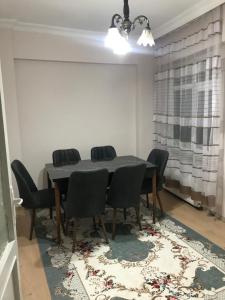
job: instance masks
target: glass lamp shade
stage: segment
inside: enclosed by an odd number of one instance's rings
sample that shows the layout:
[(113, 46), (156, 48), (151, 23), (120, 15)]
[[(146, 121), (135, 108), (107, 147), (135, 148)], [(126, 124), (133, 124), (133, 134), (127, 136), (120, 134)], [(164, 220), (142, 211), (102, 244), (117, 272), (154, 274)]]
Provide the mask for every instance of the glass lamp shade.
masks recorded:
[(110, 27), (112, 28), (109, 28), (108, 33), (105, 40), (105, 46), (112, 49), (113, 50), (115, 54), (122, 55), (124, 55), (130, 51), (130, 46), (126, 39), (122, 37), (120, 33), (119, 32), (118, 28), (114, 27)]
[(153, 36), (151, 31), (150, 28), (145, 28), (142, 33), (140, 37), (137, 42), (137, 44), (141, 46), (142, 44), (145, 48), (148, 44), (150, 46), (154, 46), (155, 44)]
[(108, 49), (109, 48), (113, 49), (115, 44), (117, 44), (121, 37), (121, 36), (117, 28), (116, 27), (112, 27), (108, 29), (108, 33), (105, 39), (105, 45)]

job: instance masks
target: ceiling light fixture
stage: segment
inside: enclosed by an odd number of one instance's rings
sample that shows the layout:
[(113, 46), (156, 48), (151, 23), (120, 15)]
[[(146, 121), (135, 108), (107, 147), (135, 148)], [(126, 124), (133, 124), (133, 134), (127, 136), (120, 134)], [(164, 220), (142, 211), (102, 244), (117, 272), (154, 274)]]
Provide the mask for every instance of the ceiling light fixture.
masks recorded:
[(124, 10), (123, 8), (124, 17), (118, 14), (114, 14), (112, 18), (111, 26), (108, 30), (108, 33), (105, 40), (105, 46), (112, 49), (115, 54), (125, 54), (129, 52), (131, 48), (128, 42), (128, 36), (131, 31), (133, 31), (138, 23), (142, 26), (146, 22), (146, 27), (144, 28), (142, 33), (137, 42), (138, 45), (142, 45), (146, 47), (147, 45), (151, 46), (155, 45), (154, 39), (151, 31), (149, 19), (143, 15), (138, 16), (131, 22), (129, 18), (129, 7), (128, 0), (124, 0)]

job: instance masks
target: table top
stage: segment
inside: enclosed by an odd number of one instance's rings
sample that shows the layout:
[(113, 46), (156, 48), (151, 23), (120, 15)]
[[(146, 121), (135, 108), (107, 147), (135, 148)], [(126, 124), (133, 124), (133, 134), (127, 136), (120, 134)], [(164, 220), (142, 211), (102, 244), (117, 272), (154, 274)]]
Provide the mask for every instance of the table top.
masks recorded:
[(51, 163), (52, 164), (46, 164), (45, 167), (50, 179), (54, 181), (61, 179), (64, 179), (69, 178), (73, 171), (89, 171), (93, 170), (106, 169), (111, 173), (115, 172), (115, 170), (121, 167), (126, 166), (130, 166), (139, 164), (143, 163), (147, 165), (146, 166), (147, 171), (151, 171), (157, 169), (156, 165), (149, 163), (149, 162), (134, 156), (118, 156), (112, 160), (99, 161), (85, 160), (81, 160), (77, 163), (75, 164), (56, 167)]

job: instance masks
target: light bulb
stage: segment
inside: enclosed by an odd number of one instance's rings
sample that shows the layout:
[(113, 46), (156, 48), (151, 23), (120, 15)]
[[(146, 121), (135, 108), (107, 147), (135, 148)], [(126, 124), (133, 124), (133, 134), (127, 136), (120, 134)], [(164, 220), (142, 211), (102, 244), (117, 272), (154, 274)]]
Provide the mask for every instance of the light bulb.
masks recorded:
[(131, 49), (131, 48), (126, 38), (122, 37), (119, 31), (116, 27), (111, 27), (110, 29), (109, 27), (108, 33), (105, 40), (105, 46), (112, 49), (114, 53), (120, 55), (124, 55), (128, 53)]
[(105, 46), (109, 48), (112, 48), (113, 49), (115, 44), (117, 44), (121, 37), (121, 36), (118, 29), (116, 27), (112, 27), (108, 29), (108, 33), (105, 39)]
[(113, 49), (114, 53), (120, 55), (124, 55), (131, 51), (131, 48), (127, 40), (121, 36), (121, 38), (118, 42), (114, 47)]
[(150, 28), (145, 28), (142, 33), (140, 37), (137, 42), (138, 45), (143, 45), (145, 48), (147, 45), (151, 46), (155, 45), (154, 39), (151, 31)]

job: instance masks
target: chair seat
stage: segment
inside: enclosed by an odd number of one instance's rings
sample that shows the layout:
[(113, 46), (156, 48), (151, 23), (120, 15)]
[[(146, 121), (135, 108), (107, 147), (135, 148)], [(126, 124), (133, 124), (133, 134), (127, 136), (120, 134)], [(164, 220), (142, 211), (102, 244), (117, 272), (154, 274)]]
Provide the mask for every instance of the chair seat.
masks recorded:
[[(80, 219), (91, 218), (97, 215), (96, 213), (91, 211), (92, 210), (86, 209), (88, 210), (84, 209), (82, 213), (78, 216), (74, 216), (75, 217)], [(63, 209), (66, 213), (66, 216), (68, 219), (74, 217), (71, 215), (70, 214), (69, 208), (70, 210), (70, 208), (68, 204), (68, 201), (67, 200), (63, 202), (62, 201), (61, 205)], [(103, 215), (105, 211), (105, 207), (103, 208), (101, 208), (103, 209), (99, 211), (98, 215)], [(90, 201), (92, 201), (91, 198)]]
[(30, 209), (31, 208), (49, 208), (54, 205), (55, 201), (54, 200), (54, 189), (43, 189), (32, 193), (32, 201)]

